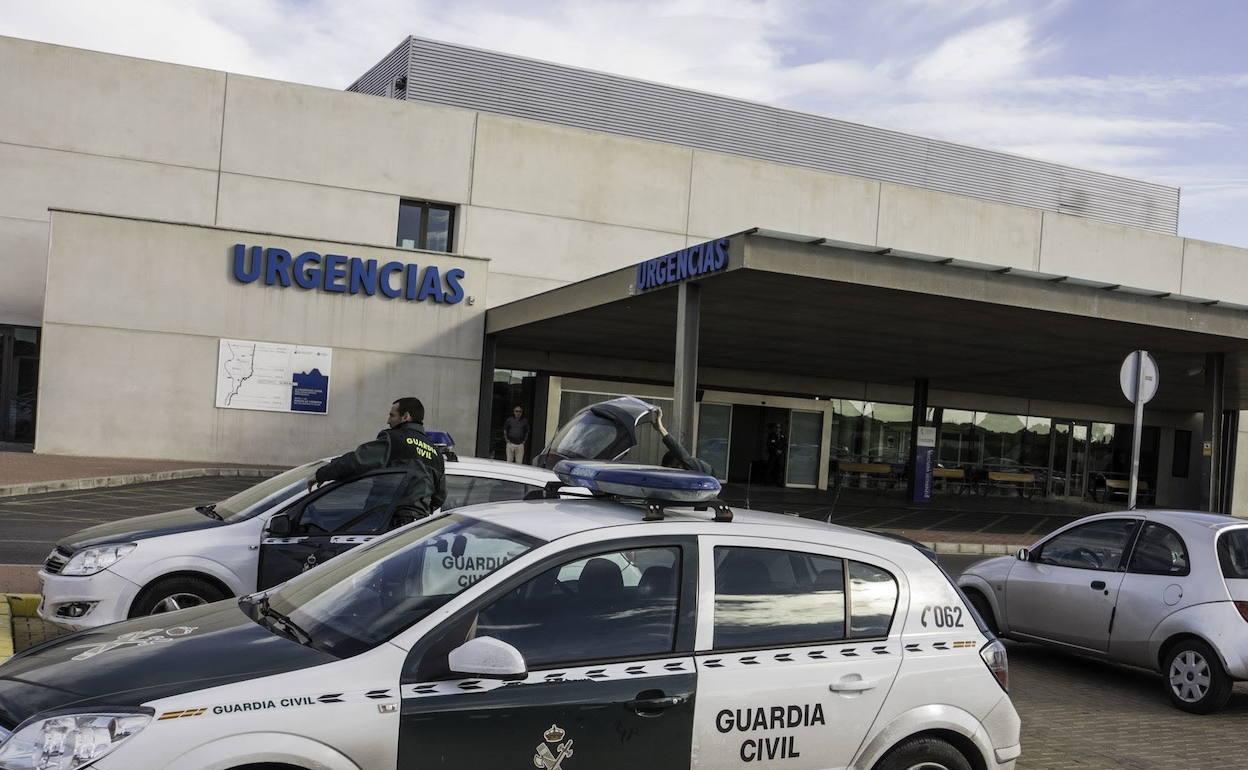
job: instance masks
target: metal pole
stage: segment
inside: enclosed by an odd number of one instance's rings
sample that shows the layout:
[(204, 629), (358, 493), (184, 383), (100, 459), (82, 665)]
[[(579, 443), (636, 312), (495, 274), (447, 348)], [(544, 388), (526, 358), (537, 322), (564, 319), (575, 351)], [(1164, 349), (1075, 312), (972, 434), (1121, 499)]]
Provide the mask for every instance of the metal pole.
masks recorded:
[(673, 404), (671, 429), (677, 441), (691, 452), (696, 452), (693, 442), (694, 411), (696, 395), (700, 316), (700, 287), (697, 283), (687, 282), (680, 284), (678, 289)]
[(490, 458), (490, 451), (494, 388), (493, 381), (496, 357), (496, 337), (492, 335), (485, 335), (483, 340), (479, 384), (477, 426), (475, 441), (475, 453), (477, 457)]
[(1144, 405), (1142, 395), (1144, 359), (1144, 351), (1138, 349), (1135, 353), (1134, 396), (1135, 407), (1128, 507), (1131, 511), (1136, 508), (1137, 499), (1140, 452), (1141, 448), (1143, 411)]
[(1220, 353), (1206, 354), (1205, 367), (1205, 404), (1203, 416), (1201, 464), (1201, 509), (1208, 511), (1221, 511), (1222, 490), (1226, 480), (1222, 478), (1223, 422), (1223, 413), (1225, 406), (1225, 391), (1224, 387), (1225, 355)]

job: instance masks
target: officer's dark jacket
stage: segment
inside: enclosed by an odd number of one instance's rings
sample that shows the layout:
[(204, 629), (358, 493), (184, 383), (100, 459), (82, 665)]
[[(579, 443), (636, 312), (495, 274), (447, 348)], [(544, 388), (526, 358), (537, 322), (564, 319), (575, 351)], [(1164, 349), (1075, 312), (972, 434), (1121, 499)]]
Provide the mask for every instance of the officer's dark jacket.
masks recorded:
[(445, 470), (444, 458), (425, 433), (423, 423), (405, 422), (396, 427), (381, 431), (375, 440), (362, 444), (354, 450), (334, 459), (316, 471), (316, 481), (321, 482), (353, 478), (371, 470), (383, 468), (401, 468), (407, 470), (398, 502), (400, 516), (418, 516), (430, 513), (442, 506), (446, 497)]

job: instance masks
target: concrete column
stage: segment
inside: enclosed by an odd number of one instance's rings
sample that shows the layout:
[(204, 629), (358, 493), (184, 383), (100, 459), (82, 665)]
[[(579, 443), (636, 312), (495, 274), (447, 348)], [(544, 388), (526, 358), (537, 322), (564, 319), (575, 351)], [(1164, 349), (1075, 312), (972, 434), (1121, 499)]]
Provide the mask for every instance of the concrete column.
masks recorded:
[(916, 457), (918, 434), (918, 428), (925, 425), (929, 394), (929, 381), (925, 378), (915, 378), (912, 399), (912, 415), (910, 441), (910, 446), (908, 456), (908, 481), (912, 491), (918, 482)]
[(1224, 376), (1225, 356), (1221, 353), (1211, 353), (1206, 355), (1205, 370), (1205, 405), (1202, 420), (1201, 470), (1201, 510), (1219, 511), (1223, 503), (1221, 454), (1223, 441), (1223, 413), (1225, 404), (1224, 387)]
[(673, 413), (668, 427), (675, 439), (693, 454), (696, 450), (693, 442), (694, 430), (694, 415), (696, 396), (700, 318), (700, 287), (697, 283), (685, 282), (678, 287)]
[(492, 335), (485, 335), (481, 355), (481, 365), (480, 374), (475, 456), (486, 458), (490, 457), (490, 437), (493, 401), (493, 379), (496, 360), (496, 338)]

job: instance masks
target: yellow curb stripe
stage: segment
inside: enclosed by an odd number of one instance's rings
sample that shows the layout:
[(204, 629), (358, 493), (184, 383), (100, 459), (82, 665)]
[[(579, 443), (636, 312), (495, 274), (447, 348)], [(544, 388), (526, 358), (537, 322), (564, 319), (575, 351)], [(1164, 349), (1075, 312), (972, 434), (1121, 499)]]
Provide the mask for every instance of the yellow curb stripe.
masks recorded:
[(12, 657), (14, 653), (14, 646), (11, 610), (8, 601), (0, 601), (0, 664)]
[(29, 594), (7, 593), (5, 597), (14, 617), (35, 617), (40, 601), (40, 596), (37, 594)]

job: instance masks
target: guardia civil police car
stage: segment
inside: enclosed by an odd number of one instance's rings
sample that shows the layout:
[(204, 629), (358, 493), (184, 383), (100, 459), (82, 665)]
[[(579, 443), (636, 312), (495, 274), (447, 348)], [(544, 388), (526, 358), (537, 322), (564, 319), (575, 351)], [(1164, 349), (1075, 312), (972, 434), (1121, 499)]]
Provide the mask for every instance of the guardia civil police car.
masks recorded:
[[(539, 770), (765, 767), (957, 770), (1012, 768), (1019, 753), (1019, 719), (1008, 697), (1005, 652), (928, 555), (909, 543), (787, 516), (730, 509), (718, 500), (719, 483), (710, 475), (664, 468), (566, 460), (541, 499), (486, 503), (411, 523), (263, 593), (85, 631), (46, 643), (0, 666), (0, 768), (7, 770), (180, 770), (492, 768), (533, 766)], [(569, 486), (591, 491), (588, 496), (568, 495)]]

